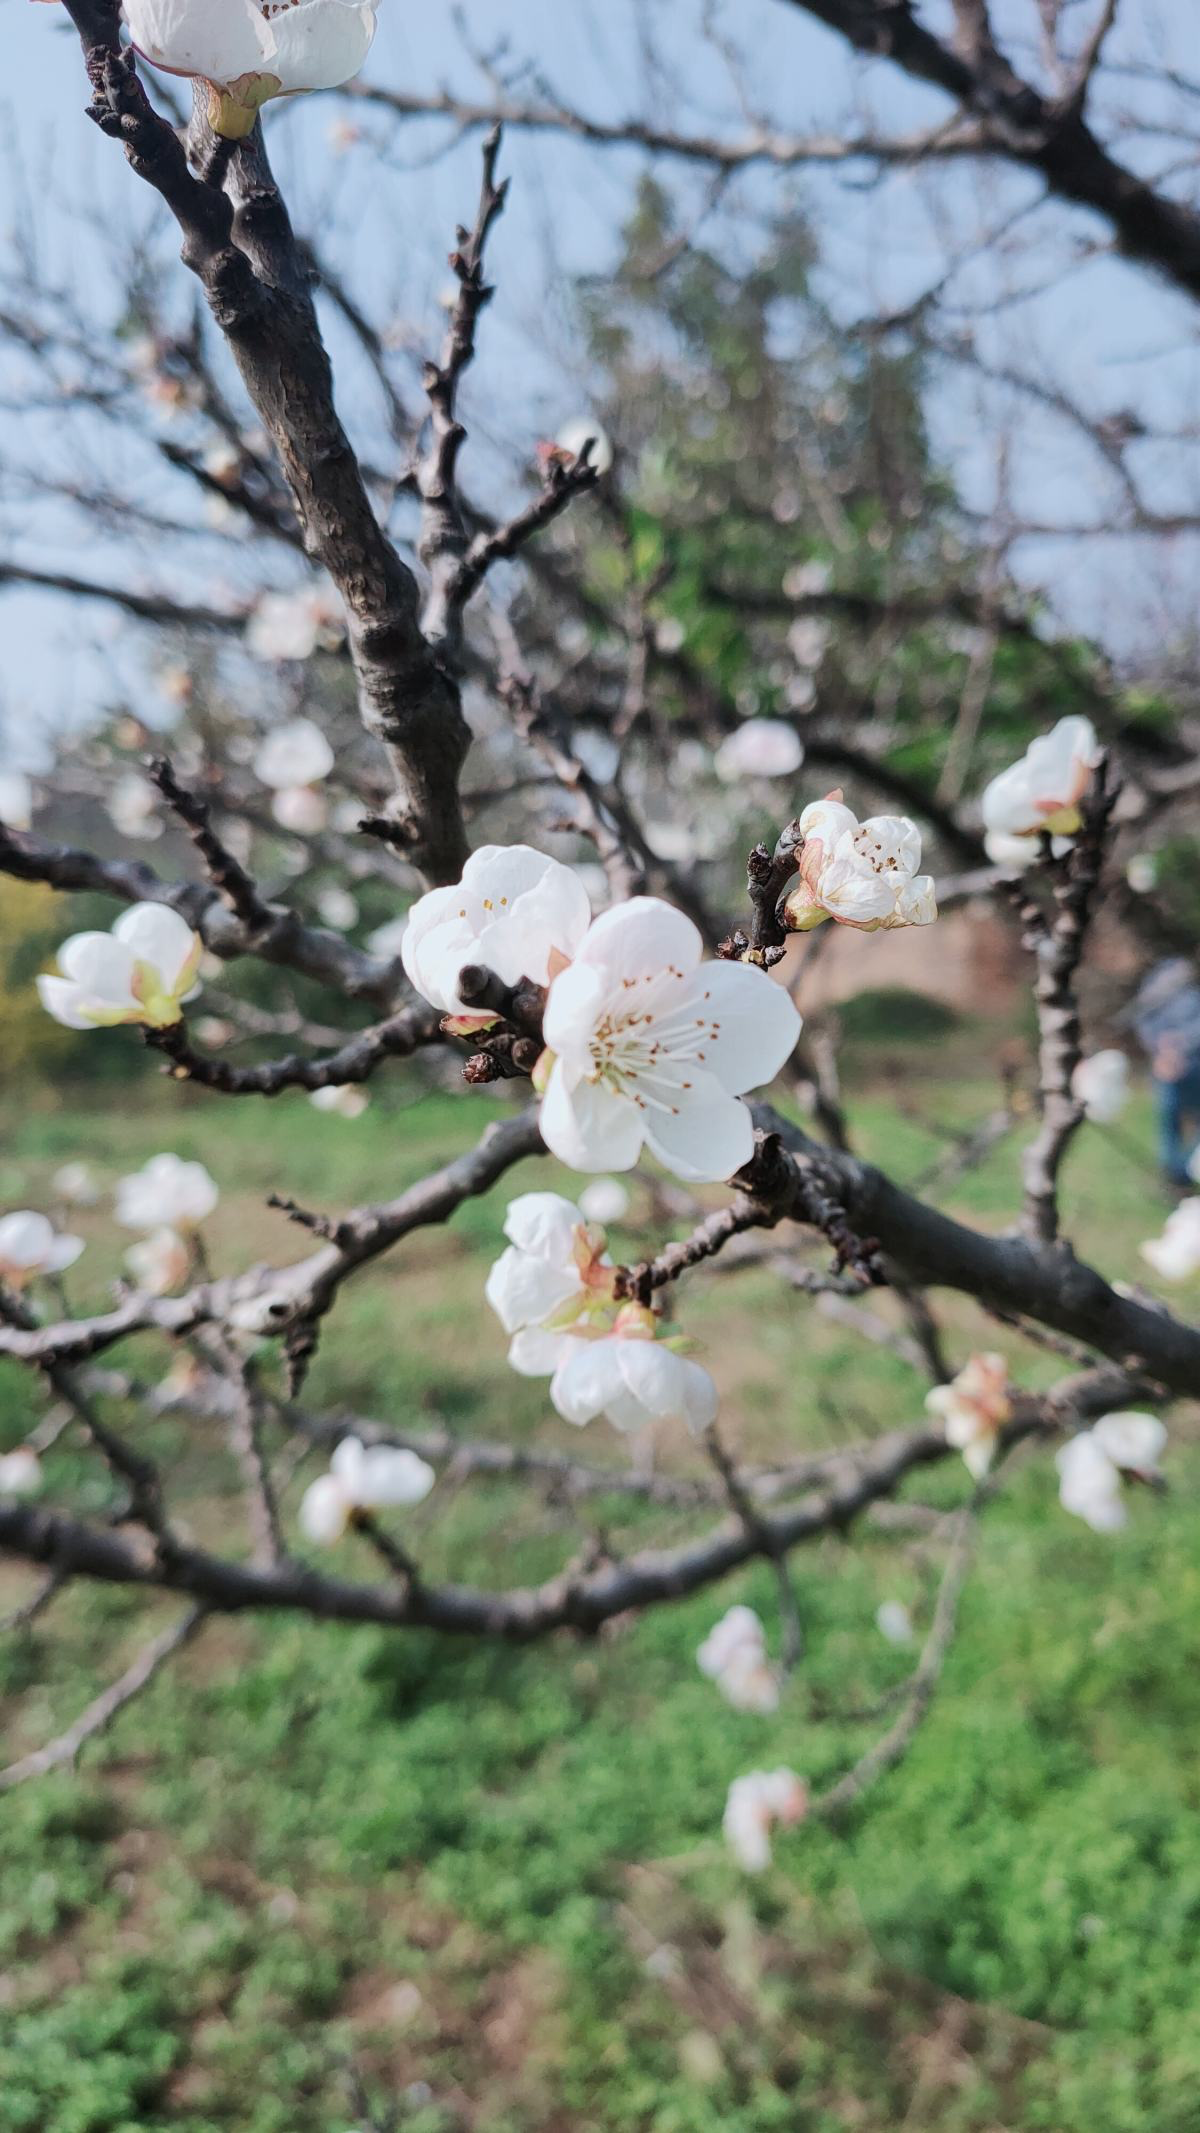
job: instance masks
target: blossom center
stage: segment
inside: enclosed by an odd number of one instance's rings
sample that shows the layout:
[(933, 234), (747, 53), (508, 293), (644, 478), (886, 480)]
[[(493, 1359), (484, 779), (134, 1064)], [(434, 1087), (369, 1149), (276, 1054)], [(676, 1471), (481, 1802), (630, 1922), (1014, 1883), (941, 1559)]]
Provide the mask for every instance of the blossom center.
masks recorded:
[(683, 1072), (689, 1065), (704, 1066), (709, 1046), (719, 1038), (720, 1022), (705, 1010), (711, 991), (688, 989), (682, 997), (677, 988), (689, 986), (686, 974), (671, 964), (665, 971), (621, 980), (624, 999), (606, 1009), (592, 1032), (589, 1048), (593, 1064), (590, 1080), (603, 1083), (643, 1109), (651, 1108), (677, 1115), (680, 1107), (672, 1096), (693, 1086)]

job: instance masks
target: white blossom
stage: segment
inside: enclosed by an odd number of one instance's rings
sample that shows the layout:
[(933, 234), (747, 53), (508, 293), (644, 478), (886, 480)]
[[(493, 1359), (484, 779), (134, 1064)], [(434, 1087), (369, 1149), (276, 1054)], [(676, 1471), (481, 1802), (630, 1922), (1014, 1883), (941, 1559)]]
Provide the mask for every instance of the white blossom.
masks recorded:
[(359, 917), (359, 907), (353, 895), (340, 884), (330, 884), (319, 892), (317, 900), (317, 912), (322, 924), (337, 931), (344, 932), (355, 926)]
[(1141, 1254), (1163, 1279), (1173, 1282), (1186, 1281), (1200, 1270), (1200, 1197), (1194, 1196), (1181, 1201), (1168, 1217), (1161, 1236), (1144, 1242), (1140, 1248)]
[(786, 991), (757, 968), (732, 961), (701, 962), (701, 936), (688, 918), (657, 898), (638, 897), (611, 909), (593, 922), (572, 964), (551, 983), (543, 1025), (549, 1058), (538, 1065), (545, 1087), (541, 1113), (541, 1133), (552, 1152), (573, 1168), (588, 1172), (632, 1169), (645, 1145), (675, 1174), (690, 1181), (728, 1179), (753, 1153), (753, 1125), (740, 1095), (774, 1077), (794, 1047), (802, 1023)]
[(115, 1217), (124, 1227), (149, 1231), (168, 1228), (186, 1232), (194, 1229), (214, 1211), (219, 1195), (216, 1183), (201, 1162), (184, 1160), (172, 1153), (161, 1153), (148, 1160), (142, 1170), (119, 1181), (116, 1196)]
[(135, 771), (130, 771), (118, 779), (109, 797), (108, 812), (111, 821), (120, 834), (128, 838), (149, 841), (162, 835), (163, 825), (159, 811), (159, 792), (148, 780)]
[(1117, 1411), (1100, 1418), (1091, 1429), (1073, 1436), (1055, 1455), (1060, 1479), (1060, 1500), (1065, 1510), (1083, 1519), (1097, 1533), (1121, 1531), (1128, 1519), (1121, 1484), (1123, 1475), (1153, 1483), (1161, 1478), (1160, 1457), (1167, 1440), (1167, 1430), (1158, 1418), (1140, 1411)]
[(1159, 865), (1157, 856), (1149, 851), (1131, 855), (1126, 865), (1125, 872), (1128, 885), (1136, 894), (1150, 894), (1158, 883)]
[(735, 1605), (719, 1620), (696, 1652), (697, 1663), (702, 1673), (715, 1682), (724, 1698), (735, 1708), (764, 1716), (778, 1709), (780, 1685), (768, 1659), (763, 1625), (756, 1611), (746, 1605)]
[(736, 1778), (729, 1787), (723, 1818), (724, 1837), (738, 1864), (749, 1873), (763, 1872), (772, 1862), (771, 1834), (774, 1828), (793, 1826), (803, 1819), (809, 1805), (806, 1784), (790, 1769), (783, 1767), (769, 1772), (754, 1771)]
[(277, 95), (339, 86), (359, 70), (370, 47), (376, 26), (375, 0), (123, 0), (132, 43), (145, 59), (166, 72), (200, 79), (209, 85), (209, 119), (216, 133), (239, 139), (250, 133), (261, 105)]
[(33, 792), (31, 781), (25, 773), (17, 770), (0, 772), (0, 823), (12, 829), (25, 830), (29, 828), (32, 820)]
[(559, 430), (555, 442), (560, 449), (575, 458), (581, 453), (587, 440), (593, 440), (588, 462), (602, 476), (611, 469), (614, 457), (614, 448), (609, 434), (598, 421), (584, 414), (570, 420)]
[(8, 1454), (0, 1455), (0, 1498), (14, 1498), (29, 1497), (40, 1493), (43, 1486), (43, 1473), (37, 1454), (30, 1446), (20, 1446)]
[(430, 891), (411, 906), (401, 952), (404, 968), (414, 988), (445, 1015), (488, 1021), (490, 1016), (475, 1017), (458, 996), (458, 975), (465, 966), (479, 963), (510, 985), (524, 978), (543, 985), (577, 952), (592, 921), (589, 900), (574, 871), (524, 844), (481, 847), (470, 856), (459, 884)]
[(875, 1621), (881, 1635), (890, 1643), (897, 1646), (908, 1646), (914, 1641), (914, 1630), (911, 1613), (904, 1603), (894, 1599), (887, 1599), (881, 1603), (876, 1612)]
[(299, 1506), (298, 1520), (305, 1537), (319, 1545), (332, 1545), (341, 1538), (357, 1512), (412, 1506), (422, 1501), (436, 1483), (435, 1469), (411, 1450), (382, 1446), (366, 1446), (351, 1436), (340, 1443), (331, 1456), (329, 1472), (311, 1483)]
[(126, 1265), (137, 1287), (152, 1295), (167, 1295), (184, 1284), (190, 1269), (190, 1257), (187, 1243), (173, 1228), (160, 1227), (133, 1244), (124, 1255)]
[(352, 1120), (361, 1116), (369, 1106), (369, 1095), (362, 1087), (354, 1084), (341, 1084), (319, 1088), (311, 1092), (309, 1100), (313, 1107)]
[(90, 1167), (85, 1162), (73, 1162), (62, 1166), (52, 1177), (51, 1186), (56, 1198), (66, 1204), (84, 1207), (97, 1205), (101, 1196), (101, 1189)]
[(86, 932), (70, 937), (58, 951), (59, 975), (40, 975), (36, 983), (43, 1006), (60, 1023), (76, 1031), (136, 1022), (159, 1029), (179, 1022), (183, 1003), (195, 996), (201, 941), (177, 912), (160, 903), (145, 902), (132, 905), (115, 923), (110, 933)]
[[(1007, 874), (1021, 873), (1039, 862), (1041, 855), (1038, 840), (1027, 835), (1019, 836), (1003, 831), (987, 831), (984, 838), (985, 851), (990, 861)], [(1053, 857), (1061, 858), (1071, 847), (1071, 837), (1055, 836), (1050, 840)]]
[(804, 757), (803, 746), (794, 728), (783, 721), (763, 718), (751, 718), (738, 727), (721, 742), (714, 755), (714, 769), (722, 782), (733, 783), (745, 777), (776, 777), (789, 775), (801, 767)]
[(920, 832), (908, 817), (874, 816), (859, 822), (836, 789), (823, 800), (810, 804), (799, 817), (802, 836), (797, 877), (784, 902), (785, 921), (790, 930), (809, 931), (828, 919), (867, 931), (930, 924), (937, 916), (933, 879), (919, 873), (922, 846)]
[(299, 718), (274, 729), (261, 742), (254, 756), (253, 770), (261, 783), (278, 790), (313, 785), (326, 778), (334, 767), (335, 757), (331, 745), (319, 727), (308, 718)]
[(925, 1397), (926, 1410), (944, 1421), (946, 1443), (961, 1451), (970, 1474), (980, 1480), (992, 1463), (998, 1431), (1011, 1418), (1012, 1408), (1007, 1389), (1008, 1375), (1005, 1357), (995, 1352), (973, 1354), (960, 1372), (948, 1384), (936, 1386)]
[(76, 1236), (56, 1231), (46, 1215), (30, 1210), (13, 1211), (0, 1219), (0, 1280), (10, 1288), (19, 1290), (32, 1280), (41, 1276), (61, 1273), (78, 1259), (84, 1248), (84, 1241)]
[(1031, 837), (1043, 832), (1071, 837), (1083, 825), (1080, 806), (1102, 754), (1093, 725), (1084, 715), (1073, 715), (1060, 720), (1050, 732), (1035, 739), (1020, 760), (990, 782), (981, 798), (985, 831), (1008, 836)]
[(588, 1224), (580, 1208), (558, 1194), (544, 1192), (521, 1195), (509, 1204), (503, 1228), (510, 1244), (490, 1269), (484, 1294), (511, 1339), (509, 1362), (521, 1375), (551, 1375), (571, 1349), (563, 1341), (579, 1323), (605, 1330), (617, 1315), (612, 1296), (613, 1272), (603, 1231)]
[(629, 1212), (631, 1197), (628, 1188), (617, 1179), (609, 1177), (597, 1177), (587, 1184), (579, 1194), (579, 1209), (587, 1221), (601, 1226), (620, 1222)]
[(1088, 1120), (1098, 1124), (1110, 1124), (1120, 1116), (1130, 1098), (1129, 1062), (1125, 1053), (1115, 1048), (1107, 1048), (1080, 1060), (1072, 1074), (1072, 1092), (1077, 1102), (1081, 1104)]
[(653, 1315), (636, 1305), (624, 1305), (610, 1333), (597, 1338), (568, 1333), (561, 1336), (562, 1350), (549, 1387), (552, 1404), (563, 1419), (582, 1427), (602, 1414), (620, 1431), (634, 1434), (652, 1422), (682, 1421), (693, 1434), (700, 1434), (715, 1420), (718, 1404), (717, 1390), (708, 1371), (655, 1338)]
[(325, 827), (328, 819), (328, 804), (323, 794), (316, 788), (309, 786), (289, 786), (275, 792), (271, 805), (272, 815), (280, 827), (297, 836), (318, 835)]

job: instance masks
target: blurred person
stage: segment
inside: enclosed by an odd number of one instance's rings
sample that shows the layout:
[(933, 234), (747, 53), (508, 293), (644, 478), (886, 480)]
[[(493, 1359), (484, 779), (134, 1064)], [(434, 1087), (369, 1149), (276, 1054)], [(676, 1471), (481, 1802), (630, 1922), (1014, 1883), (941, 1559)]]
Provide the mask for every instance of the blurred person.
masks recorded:
[(1174, 1186), (1191, 1187), (1190, 1161), (1200, 1153), (1200, 980), (1191, 959), (1175, 956), (1156, 965), (1139, 987), (1130, 1015), (1139, 1042), (1149, 1058), (1156, 1098), (1159, 1160), (1167, 1180)]

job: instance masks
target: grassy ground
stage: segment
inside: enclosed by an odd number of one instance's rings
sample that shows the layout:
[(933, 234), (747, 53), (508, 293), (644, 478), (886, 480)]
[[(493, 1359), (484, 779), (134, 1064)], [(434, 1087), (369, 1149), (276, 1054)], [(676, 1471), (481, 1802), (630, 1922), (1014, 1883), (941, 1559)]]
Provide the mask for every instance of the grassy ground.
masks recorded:
[[(1126, 1536), (1102, 1541), (1058, 1510), (1049, 1461), (1030, 1462), (990, 1514), (940, 1695), (909, 1757), (840, 1835), (807, 1825), (780, 1843), (775, 1870), (753, 1884), (734, 1872), (716, 1840), (725, 1787), (738, 1770), (787, 1761), (821, 1784), (847, 1765), (876, 1729), (835, 1715), (871, 1704), (910, 1664), (872, 1626), (880, 1599), (901, 1597), (925, 1620), (937, 1563), (929, 1548), (867, 1527), (795, 1558), (809, 1653), (770, 1720), (730, 1713), (695, 1670), (694, 1647), (726, 1603), (744, 1597), (774, 1623), (772, 1581), (759, 1571), (594, 1641), (514, 1651), (280, 1619), (217, 1622), (69, 1774), (0, 1797), (0, 2133), (337, 2133), (394, 2122), (412, 2133), (718, 2133), (891, 2133), (1196, 2133), (1200, 2074), (1194, 1955), (1200, 1919), (1200, 1782), (1192, 1749), (1200, 1719), (1200, 1567), (1191, 1490), (1200, 1460), (1184, 1440), (1172, 1453), (1172, 1497), (1138, 1501)], [(225, 1190), (211, 1242), (222, 1266), (296, 1248), (262, 1199), (274, 1185), (333, 1208), (398, 1186), (475, 1136), (487, 1103), (439, 1097), (349, 1123), (317, 1116), (302, 1100), (215, 1107), (157, 1087), (97, 1116), (23, 1109), (3, 1122), (0, 1205), (36, 1203), (55, 1164), (83, 1153), (112, 1177), (159, 1146), (204, 1156)], [(508, 1196), (553, 1175), (536, 1164), (349, 1291), (314, 1372), (313, 1393), (394, 1418), (563, 1443), (540, 1386), (515, 1380), (479, 1291)], [(721, 1381), (728, 1432), (756, 1455), (873, 1432), (921, 1412), (916, 1375), (750, 1273), (693, 1280), (680, 1313)], [(171, 1612), (97, 1589), (69, 1593), (32, 1629), (0, 1647), (0, 1721), (12, 1756), (59, 1728)], [(564, 1511), (503, 1487), (464, 1491), (423, 1543), (430, 1565), (479, 1581), (544, 1576), (580, 1543)], [(1090, 1131), (1073, 1154), (1068, 1187), (1083, 1242), (1108, 1273), (1128, 1275), (1163, 1209), (1143, 1162), (1147, 1123), (1136, 1115), (1119, 1142)], [(165, 1417), (148, 1433), (196, 1533), (228, 1539), (234, 1496), (217, 1428)], [(913, 1177), (940, 1146), (883, 1091), (858, 1108), (861, 1143)], [(906, 1089), (939, 1122), (976, 1117), (992, 1100), (943, 1047)], [(1011, 1147), (959, 1187), (950, 1205), (995, 1226), (1012, 1213)], [(957, 1342), (1007, 1346), (1030, 1383), (1056, 1368), (957, 1303), (946, 1312)], [(98, 1300), (115, 1263), (109, 1218), (98, 1211), (72, 1293)], [(65, 1447), (48, 1462), (55, 1496), (100, 1509), (105, 1486)], [(28, 1417), (25, 1379), (0, 1372), (0, 1446)], [(924, 1501), (960, 1501), (961, 1472), (923, 1478)], [(619, 1544), (644, 1527), (616, 1503), (596, 1509)], [(0, 1610), (28, 1588), (23, 1572), (0, 1565)], [(146, 1343), (130, 1355), (148, 1375), (166, 1360)]]

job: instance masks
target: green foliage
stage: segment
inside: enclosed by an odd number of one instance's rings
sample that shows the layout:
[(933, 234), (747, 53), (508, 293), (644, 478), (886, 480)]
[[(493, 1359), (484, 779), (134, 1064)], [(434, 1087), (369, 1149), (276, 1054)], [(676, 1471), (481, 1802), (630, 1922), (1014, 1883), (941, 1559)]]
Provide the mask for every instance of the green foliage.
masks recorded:
[[(1200, 1901), (1200, 1789), (1184, 1747), (1200, 1722), (1200, 1570), (1191, 1505), (1198, 1460), (1177, 1447), (1170, 1500), (1139, 1499), (1126, 1537), (1103, 1541), (1062, 1516), (1047, 1461), (1034, 1461), (990, 1515), (943, 1685), (911, 1755), (841, 1834), (810, 1823), (780, 1842), (772, 1874), (749, 1884), (729, 1864), (717, 1836), (725, 1786), (739, 1770), (789, 1761), (819, 1786), (846, 1766), (879, 1728), (852, 1718), (901, 1680), (908, 1664), (872, 1627), (879, 1600), (898, 1596), (928, 1619), (927, 1552), (869, 1527), (794, 1560), (808, 1650), (775, 1718), (734, 1714), (695, 1670), (694, 1648), (725, 1604), (746, 1598), (774, 1625), (773, 1582), (762, 1568), (587, 1645), (564, 1639), (527, 1651), (278, 1618), (216, 1624), (69, 1774), (7, 1795), (0, 1861), (0, 1959), (11, 1984), (0, 2025), (0, 2133), (347, 2133), (365, 2122), (349, 2074), (409, 2133), (554, 2133), (564, 2124), (610, 2133), (890, 2133), (903, 2122), (963, 2133), (1191, 2133), (1199, 2068), (1190, 1974)], [(227, 1188), (213, 1243), (222, 1263), (244, 1263), (280, 1246), (264, 1195), (281, 1177), (309, 1204), (341, 1205), (417, 1174), (476, 1135), (487, 1105), (442, 1098), (314, 1127), (301, 1102), (221, 1109), (152, 1092), (151, 1120), (117, 1109), (25, 1119), (14, 1184), (37, 1205), (48, 1169), (81, 1146), (110, 1178), (153, 1143), (205, 1156)], [(407, 1256), (403, 1338), (388, 1269), (354, 1290), (330, 1325), (313, 1387), (388, 1414), (547, 1439), (544, 1388), (511, 1378), (478, 1294), (509, 1192), (555, 1176), (534, 1165)], [(769, 1312), (763, 1276), (686, 1293), (680, 1316), (721, 1372), (731, 1426), (761, 1452), (892, 1426), (919, 1411), (919, 1386), (904, 1365), (811, 1314)], [(137, 1595), (70, 1590), (28, 1635), (7, 1641), (0, 1689), (13, 1754), (46, 1737), (124, 1664), (148, 1629)], [(428, 1541), (430, 1572), (506, 1582), (550, 1575), (577, 1542), (568, 1519), (514, 1488), (465, 1489)], [(1145, 1177), (1099, 1134), (1083, 1136), (1067, 1180), (1085, 1243), (1116, 1273), (1146, 1227)], [(229, 1540), (233, 1478), (217, 1437), (165, 1416), (141, 1440), (164, 1462), (196, 1532)], [(870, 1098), (856, 1106), (856, 1135), (904, 1176), (937, 1154), (940, 1135)], [(986, 1222), (1011, 1218), (1013, 1150), (1003, 1150), (961, 1187), (964, 1204)], [(937, 1126), (969, 1124), (992, 1096), (951, 1073), (931, 1091), (929, 1052), (915, 1054)], [(70, 1279), (102, 1295), (113, 1245), (106, 1216), (88, 1216), (90, 1250)], [(632, 1547), (649, 1521), (616, 1500), (588, 1507), (616, 1547)], [(56, 1495), (87, 1489), (91, 1467), (64, 1443), (50, 1455)], [(925, 1501), (961, 1501), (962, 1474), (946, 1468), (923, 1480)], [(969, 1306), (949, 1306), (956, 1344), (979, 1337)], [(1149, 1146), (1143, 1114), (1126, 1131)]]

